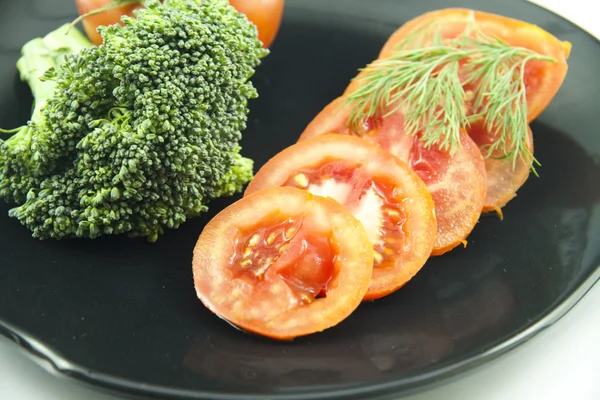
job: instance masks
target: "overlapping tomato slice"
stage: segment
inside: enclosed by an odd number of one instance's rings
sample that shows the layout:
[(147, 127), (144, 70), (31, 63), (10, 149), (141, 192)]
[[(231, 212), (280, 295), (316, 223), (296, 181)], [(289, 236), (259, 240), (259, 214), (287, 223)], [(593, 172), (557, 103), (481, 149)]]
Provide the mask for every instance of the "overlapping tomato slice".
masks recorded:
[(276, 339), (289, 339), (321, 331), (337, 324), (351, 314), (361, 302), (369, 287), (373, 268), (373, 253), (369, 238), (361, 223), (346, 209), (335, 200), (313, 195), (307, 191), (289, 187), (272, 187), (247, 196), (222, 211), (206, 225), (194, 249), (193, 264), (194, 283), (198, 297), (208, 309), (240, 328)]
[(404, 163), (386, 151), (373, 144), (356, 137), (332, 134), (320, 136), (297, 143), (278, 153), (259, 170), (245, 193), (250, 194), (267, 187), (278, 186), (291, 186), (310, 191), (314, 194), (334, 198), (346, 207), (365, 227), (373, 248), (374, 262), (373, 278), (365, 299), (370, 300), (382, 297), (400, 288), (418, 272), (430, 256), (436, 236), (436, 224), (433, 201), (421, 179)]
[[(528, 132), (527, 145), (529, 153), (517, 158), (514, 164), (499, 151), (492, 152), (485, 160), (487, 183), (486, 197), (483, 209), (483, 212), (496, 211), (502, 218), (502, 213), (501, 209), (511, 200), (515, 197), (518, 190), (528, 179), (532, 167), (534, 150), (532, 132), (529, 126), (527, 128)], [(498, 138), (488, 132), (482, 124), (473, 124), (469, 130), (469, 135), (482, 150), (485, 155), (487, 147)]]
[[(514, 47), (522, 47), (553, 58), (555, 62), (531, 60), (525, 66), (524, 79), (527, 95), (527, 122), (532, 121), (545, 109), (555, 96), (563, 82), (568, 69), (567, 60), (571, 47), (570, 43), (559, 40), (543, 29), (525, 22), (498, 15), (468, 9), (452, 8), (425, 13), (409, 21), (392, 34), (380, 52), (379, 59), (390, 57), (399, 50), (400, 42), (420, 30), (426, 32), (428, 27), (434, 27), (428, 31), (431, 40), (437, 33), (444, 39), (452, 39), (476, 28), (488, 36), (498, 38)], [(501, 208), (509, 202), (528, 178), (533, 158), (524, 153), (514, 165), (510, 162), (498, 151), (488, 155), (486, 147), (498, 138), (493, 133), (486, 130), (482, 120), (466, 127), (470, 137), (479, 145), (484, 155), (487, 173), (487, 194), (483, 211), (496, 211), (501, 215)], [(345, 91), (346, 96), (361, 85), (361, 80), (353, 80)], [(472, 82), (464, 86), (467, 92), (478, 91), (478, 82)], [(528, 148), (533, 155), (533, 140), (529, 129), (528, 136)], [(427, 35), (416, 43), (421, 46), (427, 45), (428, 41)], [(467, 103), (467, 111), (472, 108)]]
[(349, 135), (357, 135), (380, 146), (408, 164), (425, 183), (435, 203), (435, 213), (437, 220), (437, 234), (432, 254), (441, 255), (461, 244), (474, 228), (481, 214), (486, 194), (486, 177), (484, 161), (476, 144), (464, 133), (461, 138), (461, 143), (454, 155), (436, 146), (426, 148), (418, 136), (414, 137), (405, 133), (402, 112), (399, 111), (383, 119), (364, 121), (362, 132), (354, 132), (347, 124), (351, 109), (345, 106), (345, 97), (340, 97), (324, 108), (306, 128), (300, 137), (300, 141), (317, 136), (330, 133)]

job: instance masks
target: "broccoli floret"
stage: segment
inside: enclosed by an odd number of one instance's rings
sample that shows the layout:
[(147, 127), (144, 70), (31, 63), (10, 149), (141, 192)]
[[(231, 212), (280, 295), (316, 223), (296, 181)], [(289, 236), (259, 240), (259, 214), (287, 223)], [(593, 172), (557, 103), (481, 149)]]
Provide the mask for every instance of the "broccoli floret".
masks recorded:
[(219, 187), (215, 193), (215, 197), (229, 197), (239, 192), (241, 188), (253, 178), (253, 168), (254, 164), (252, 160), (247, 158), (243, 157), (238, 152), (235, 156), (232, 169), (222, 178)]
[(45, 79), (54, 81), (55, 90), (41, 110), (39, 117), (31, 121), (25, 131), (18, 133), (0, 145), (0, 197), (22, 204), (10, 210), (10, 215), (17, 218), (39, 238), (95, 237), (111, 234), (142, 236), (153, 242), (167, 228), (177, 228), (187, 219), (205, 211), (210, 200), (238, 192), (252, 177), (252, 161), (241, 156), (239, 142), (247, 121), (248, 100), (258, 96), (249, 79), (266, 53), (258, 40), (255, 26), (224, 0), (150, 0), (136, 14), (136, 18), (123, 17), (124, 26), (116, 25), (99, 29), (105, 44), (65, 56), (64, 64), (45, 73)]

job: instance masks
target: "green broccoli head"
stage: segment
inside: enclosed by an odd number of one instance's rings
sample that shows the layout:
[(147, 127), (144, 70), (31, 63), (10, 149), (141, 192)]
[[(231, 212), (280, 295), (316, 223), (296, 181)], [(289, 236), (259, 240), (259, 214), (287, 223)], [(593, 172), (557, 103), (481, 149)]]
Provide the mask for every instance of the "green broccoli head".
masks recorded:
[[(22, 200), (22, 204), (10, 211), (10, 215), (17, 218), (39, 238), (96, 237), (106, 234), (126, 234), (146, 237), (153, 242), (167, 228), (177, 228), (188, 218), (205, 211), (209, 200), (239, 192), (252, 177), (252, 162), (240, 156), (239, 139), (247, 124), (248, 100), (258, 96), (249, 79), (266, 52), (258, 41), (256, 28), (224, 0), (170, 0), (163, 2), (149, 0), (134, 18), (124, 18), (124, 26), (116, 25), (101, 29), (104, 45), (87, 49), (66, 58), (65, 64), (45, 75), (56, 80), (56, 90), (41, 112), (43, 118), (30, 125), (26, 135), (15, 135), (0, 147), (0, 195), (8, 199)], [(17, 146), (21, 150), (9, 154)], [(22, 178), (31, 179), (23, 184)]]

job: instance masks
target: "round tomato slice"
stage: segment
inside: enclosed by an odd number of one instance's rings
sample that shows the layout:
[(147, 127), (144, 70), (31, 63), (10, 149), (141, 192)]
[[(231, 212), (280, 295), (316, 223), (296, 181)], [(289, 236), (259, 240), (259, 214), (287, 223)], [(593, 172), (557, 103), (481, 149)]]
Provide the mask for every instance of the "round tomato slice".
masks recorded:
[(384, 296), (400, 288), (420, 270), (430, 256), (436, 236), (436, 223), (432, 198), (421, 179), (404, 163), (386, 151), (360, 138), (342, 135), (324, 135), (294, 144), (276, 155), (259, 170), (245, 193), (250, 194), (265, 188), (275, 186), (290, 186), (307, 190), (314, 194), (334, 198), (346, 207), (363, 224), (369, 237), (374, 257), (374, 269), (370, 287), (364, 300), (373, 300)]
[[(532, 167), (533, 157), (518, 157), (515, 164), (502, 157), (501, 151), (496, 151), (485, 158), (487, 185), (486, 198), (482, 212), (496, 211), (501, 218), (502, 214), (501, 208), (514, 198), (519, 188), (525, 183), (529, 176)], [(482, 153), (486, 154), (486, 148), (496, 140), (495, 136), (485, 129), (482, 123), (471, 125), (469, 131), (469, 135), (480, 148)], [(527, 143), (530, 154), (533, 154), (533, 139), (530, 127), (528, 125), (528, 138)]]
[(208, 309), (234, 325), (251, 332), (277, 339), (285, 340), (321, 331), (336, 325), (351, 314), (361, 302), (369, 287), (373, 266), (373, 254), (367, 234), (359, 221), (335, 200), (313, 195), (306, 191), (289, 187), (272, 187), (245, 197), (223, 210), (207, 224), (200, 236), (193, 253), (193, 269), (195, 289), (199, 298)]
[(571, 43), (561, 41), (546, 31), (537, 26), (525, 22), (494, 14), (467, 9), (453, 8), (425, 13), (404, 24), (388, 39), (380, 53), (379, 58), (387, 58), (395, 52), (398, 43), (416, 31), (434, 23), (442, 38), (451, 39), (464, 33), (470, 23), (475, 22), (476, 26), (487, 35), (498, 38), (515, 47), (527, 48), (540, 54), (554, 58), (556, 62), (552, 63), (541, 61), (529, 61), (525, 67), (525, 84), (527, 92), (528, 114), (528, 122), (532, 121), (545, 109), (555, 96), (564, 81), (568, 69), (567, 60), (571, 47)]
[(378, 145), (408, 164), (424, 182), (434, 201), (437, 221), (437, 235), (432, 255), (441, 255), (463, 243), (478, 221), (482, 210), (486, 194), (486, 179), (485, 164), (479, 149), (466, 133), (462, 135), (460, 145), (455, 153), (451, 154), (435, 146), (426, 148), (420, 139), (404, 133), (404, 122), (401, 110), (381, 120), (364, 121), (361, 132), (355, 132), (348, 127), (347, 123), (350, 113), (350, 108), (345, 106), (345, 97), (340, 97), (324, 108), (307, 127), (299, 139), (302, 140), (329, 133), (357, 135)]

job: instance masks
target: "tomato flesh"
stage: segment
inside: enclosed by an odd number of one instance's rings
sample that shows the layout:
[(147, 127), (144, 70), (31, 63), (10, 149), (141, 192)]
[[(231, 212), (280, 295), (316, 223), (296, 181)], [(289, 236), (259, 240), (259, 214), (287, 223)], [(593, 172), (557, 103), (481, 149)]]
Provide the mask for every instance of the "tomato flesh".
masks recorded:
[(314, 237), (307, 234), (302, 226), (302, 219), (293, 219), (282, 217), (268, 216), (266, 221), (259, 222), (259, 228), (245, 232), (240, 231), (236, 237), (233, 257), (229, 260), (234, 279), (240, 279), (251, 285), (259, 285), (269, 286), (274, 281), (280, 280), (286, 283), (292, 294), (299, 303), (311, 303), (319, 294), (326, 295), (328, 285), (334, 274), (334, 256), (331, 240), (326, 237)]
[(329, 285), (335, 273), (334, 264), (333, 260), (335, 256), (332, 250), (332, 244), (329, 238), (321, 238), (317, 237), (309, 240), (303, 239), (294, 243), (290, 251), (295, 252), (295, 247), (298, 247), (298, 253), (291, 262), (282, 266), (278, 271), (278, 276), (295, 292), (300, 294), (300, 302), (309, 303), (320, 297), (326, 297), (329, 289)]
[[(433, 23), (443, 39), (451, 39), (463, 34), (468, 24), (472, 21), (486, 34), (499, 38), (513, 46), (526, 48), (555, 59), (555, 63), (533, 60), (528, 62), (523, 72), (527, 98), (527, 118), (529, 122), (537, 117), (549, 104), (559, 89), (568, 71), (567, 61), (571, 46), (569, 42), (562, 42), (540, 28), (524, 22), (501, 16), (477, 11), (461, 9), (445, 9), (424, 14), (408, 22), (397, 30), (386, 43), (380, 53), (379, 59), (389, 57), (397, 50), (397, 44), (409, 35), (426, 26)], [(514, 166), (504, 159), (498, 159), (504, 156), (499, 150), (489, 156), (485, 148), (498, 138), (483, 127), (483, 121), (478, 121), (467, 127), (468, 133), (480, 148), (485, 157), (487, 181), (486, 197), (483, 207), (483, 212), (496, 211), (502, 217), (500, 209), (515, 197), (516, 192), (528, 178), (533, 158), (526, 156), (517, 160)], [(464, 86), (467, 97), (467, 113), (475, 113), (471, 99), (478, 89), (478, 82), (472, 82)], [(354, 80), (345, 91), (349, 94), (360, 85), (360, 80)], [(533, 155), (533, 140), (528, 127), (528, 149)], [(424, 37), (421, 43), (412, 46), (425, 44), (432, 39)], [(461, 79), (465, 81), (466, 77), (461, 71)]]
[[(501, 151), (497, 151), (485, 158), (487, 185), (486, 197), (483, 209), (484, 212), (496, 211), (501, 218), (502, 216), (501, 208), (515, 197), (518, 190), (527, 180), (530, 174), (533, 161), (533, 157), (527, 156), (517, 158), (515, 164), (503, 157)], [(493, 143), (497, 139), (495, 135), (491, 134), (481, 123), (470, 126), (469, 135), (482, 150), (482, 153), (486, 153), (486, 147)], [(528, 126), (527, 146), (531, 155), (534, 152), (531, 128)]]
[(404, 163), (389, 153), (363, 139), (344, 135), (324, 135), (292, 145), (276, 155), (259, 170), (246, 190), (246, 195), (274, 186), (294, 187), (321, 196), (333, 198), (347, 209), (362, 223), (371, 244), (374, 261), (373, 279), (364, 299), (370, 300), (382, 297), (400, 288), (420, 270), (431, 253), (435, 239), (436, 225), (431, 197), (421, 179)]
[(417, 136), (413, 142), (410, 152), (409, 164), (411, 167), (427, 185), (440, 181), (447, 171), (451, 160), (449, 152), (441, 150), (439, 147), (433, 146), (427, 149), (424, 142), (420, 140), (420, 136)]
[(289, 187), (272, 187), (244, 197), (223, 210), (204, 227), (194, 250), (193, 263), (194, 283), (198, 297), (208, 309), (239, 328), (272, 338), (285, 340), (322, 331), (336, 325), (351, 314), (361, 302), (369, 287), (373, 269), (373, 255), (366, 232), (353, 215), (335, 200), (312, 195), (307, 191)]

